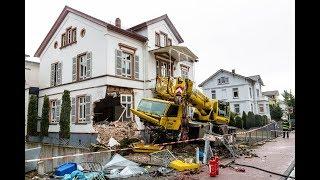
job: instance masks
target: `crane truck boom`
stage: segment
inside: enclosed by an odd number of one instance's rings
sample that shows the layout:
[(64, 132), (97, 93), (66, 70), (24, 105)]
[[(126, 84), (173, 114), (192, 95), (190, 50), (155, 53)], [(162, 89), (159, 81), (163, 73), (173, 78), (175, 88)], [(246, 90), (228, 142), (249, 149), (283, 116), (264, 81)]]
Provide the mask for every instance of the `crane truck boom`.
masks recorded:
[[(145, 123), (150, 131), (161, 132), (170, 136), (177, 136), (187, 130), (187, 127), (193, 124), (202, 123), (208, 124), (210, 123), (218, 125), (225, 125), (229, 123), (230, 109), (229, 103), (214, 99), (210, 99), (201, 92), (195, 89), (191, 80), (179, 77), (174, 78), (172, 77), (157, 77), (155, 91), (155, 98), (143, 98), (136, 109), (131, 109), (132, 113), (138, 116), (141, 121)], [(188, 113), (192, 111), (194, 113)]]

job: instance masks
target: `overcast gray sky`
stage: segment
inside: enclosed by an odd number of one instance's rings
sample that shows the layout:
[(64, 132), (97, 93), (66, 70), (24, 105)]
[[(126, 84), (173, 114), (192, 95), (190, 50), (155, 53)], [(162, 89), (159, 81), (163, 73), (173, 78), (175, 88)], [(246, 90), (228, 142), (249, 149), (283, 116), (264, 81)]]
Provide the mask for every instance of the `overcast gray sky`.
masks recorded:
[[(280, 94), (284, 89), (291, 89), (294, 93), (295, 81), (295, 28), (295, 24), (294, 0), (196, 0), (190, 1), (186, 0), (163, 0), (159, 1), (147, 0), (131, 1), (133, 0), (117, 0), (113, 1), (93, 0), (27, 0), (25, 8), (25, 53), (33, 56), (39, 46), (61, 12), (65, 5), (67, 5), (104, 21), (113, 23), (116, 17), (120, 18), (124, 27), (130, 27), (142, 22), (162, 15), (167, 14), (181, 35), (185, 42), (183, 44), (191, 49), (199, 58), (199, 62), (195, 64), (196, 70), (195, 75), (196, 84), (200, 83), (220, 69), (230, 70), (235, 69), (237, 73), (246, 76), (259, 74), (266, 85), (262, 89), (263, 91), (272, 90), (279, 90)], [(38, 58), (30, 58), (34, 61)]]

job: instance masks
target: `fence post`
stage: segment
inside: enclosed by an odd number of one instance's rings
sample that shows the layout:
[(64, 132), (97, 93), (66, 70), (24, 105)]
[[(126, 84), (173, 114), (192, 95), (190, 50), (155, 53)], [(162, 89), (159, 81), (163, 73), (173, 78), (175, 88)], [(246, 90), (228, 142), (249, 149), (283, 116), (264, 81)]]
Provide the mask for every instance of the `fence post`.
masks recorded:
[(44, 161), (40, 161), (36, 164), (39, 165), (37, 167), (37, 171), (39, 175), (44, 175), (45, 173)]

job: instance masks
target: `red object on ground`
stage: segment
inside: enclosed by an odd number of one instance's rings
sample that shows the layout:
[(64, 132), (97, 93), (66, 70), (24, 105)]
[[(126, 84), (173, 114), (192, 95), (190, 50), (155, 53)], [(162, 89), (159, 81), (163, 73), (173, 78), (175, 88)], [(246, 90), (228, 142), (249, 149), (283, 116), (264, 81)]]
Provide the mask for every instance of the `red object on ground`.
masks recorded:
[(211, 177), (215, 177), (215, 176), (219, 175), (219, 157), (217, 156), (215, 156), (211, 158), (209, 162), (209, 174)]

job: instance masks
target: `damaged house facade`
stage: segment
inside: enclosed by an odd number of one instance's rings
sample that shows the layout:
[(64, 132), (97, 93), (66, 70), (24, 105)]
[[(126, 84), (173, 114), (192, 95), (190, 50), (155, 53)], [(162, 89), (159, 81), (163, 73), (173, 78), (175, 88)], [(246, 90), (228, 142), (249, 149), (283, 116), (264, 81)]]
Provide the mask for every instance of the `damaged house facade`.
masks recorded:
[(70, 125), (71, 141), (85, 143), (91, 143), (95, 141), (97, 134), (92, 125), (98, 122), (119, 120), (128, 121), (137, 121), (139, 131), (144, 128), (137, 117), (133, 116), (129, 109), (137, 106), (142, 97), (153, 97), (153, 90), (157, 76), (180, 76), (194, 79), (194, 63), (198, 58), (186, 47), (177, 45), (184, 41), (168, 17), (164, 15), (137, 25), (128, 29), (122, 29), (121, 20), (117, 18), (114, 25), (95, 18), (72, 8), (66, 6), (41, 44), (34, 56), (40, 58), (39, 85), (39, 107), (38, 111), (40, 117), (44, 96), (48, 95), (50, 102), (49, 137), (58, 137), (59, 129), (59, 116), (61, 109), (63, 90), (69, 90), (71, 99)]

